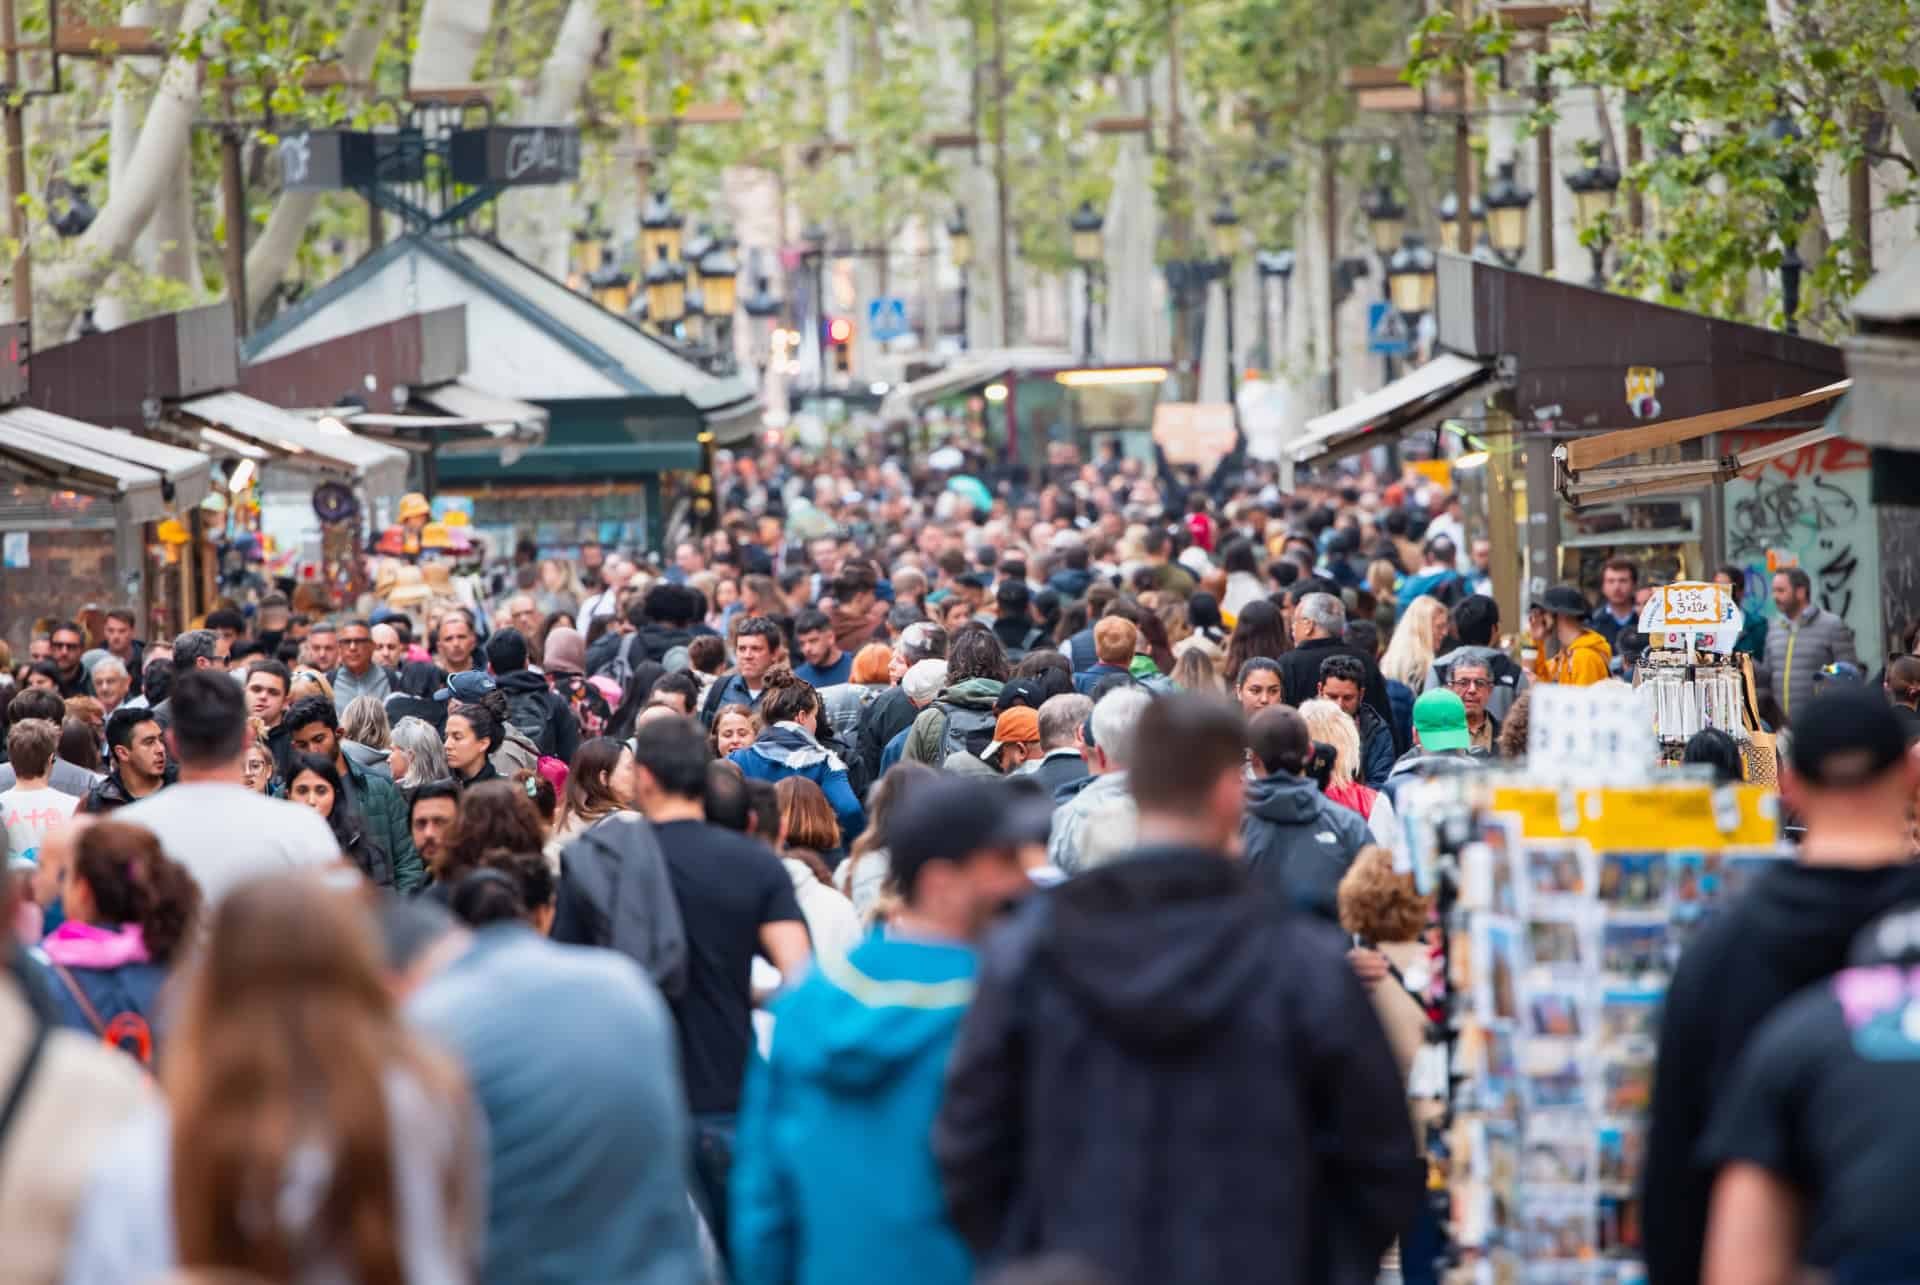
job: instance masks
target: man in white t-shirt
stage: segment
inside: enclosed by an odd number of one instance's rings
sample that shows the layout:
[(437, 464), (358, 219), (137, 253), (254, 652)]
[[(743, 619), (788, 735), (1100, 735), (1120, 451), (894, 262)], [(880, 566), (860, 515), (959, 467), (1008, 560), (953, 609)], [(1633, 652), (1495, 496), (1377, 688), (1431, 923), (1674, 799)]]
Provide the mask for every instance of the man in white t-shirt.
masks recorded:
[(22, 720), (11, 728), (7, 737), (8, 757), (16, 772), (14, 787), (0, 793), (0, 824), (6, 829), (9, 857), (37, 861), (37, 852), (48, 835), (68, 822), (80, 800), (50, 787), (49, 779), (60, 729), (55, 724), (38, 718)]
[(340, 848), (325, 820), (309, 808), (253, 792), (244, 785), (244, 767), (249, 733), (244, 693), (228, 674), (217, 670), (193, 670), (176, 677), (170, 699), (173, 713), (167, 749), (179, 767), (180, 781), (116, 812), (115, 820), (144, 826), (157, 836), (165, 853), (194, 875), (209, 909), (247, 879), (340, 860)]

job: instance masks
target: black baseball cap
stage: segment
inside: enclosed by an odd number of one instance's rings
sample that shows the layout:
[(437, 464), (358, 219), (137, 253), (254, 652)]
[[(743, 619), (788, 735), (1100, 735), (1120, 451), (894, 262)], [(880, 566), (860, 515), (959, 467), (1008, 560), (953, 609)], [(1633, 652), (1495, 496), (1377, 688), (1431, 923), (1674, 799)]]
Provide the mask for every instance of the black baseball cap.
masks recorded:
[(1052, 817), (1051, 801), (1011, 789), (1005, 783), (988, 778), (944, 775), (909, 788), (904, 807), (896, 804), (889, 813), (884, 832), (892, 876), (901, 888), (911, 888), (917, 870), (933, 860), (961, 861), (980, 850), (1046, 840)]
[(1896, 766), (1906, 754), (1908, 741), (1900, 718), (1880, 690), (1860, 685), (1826, 684), (1803, 709), (1796, 707), (1790, 737), (1789, 764), (1796, 777), (1818, 788), (1854, 788), (1875, 782)]
[(1531, 601), (1531, 606), (1554, 614), (1584, 617), (1590, 613), (1591, 608), (1585, 597), (1578, 589), (1571, 586), (1562, 585), (1550, 588)]
[(443, 702), (457, 700), (467, 703), (477, 703), (498, 688), (492, 676), (481, 670), (468, 670), (449, 675), (446, 686), (434, 693), (434, 700)]

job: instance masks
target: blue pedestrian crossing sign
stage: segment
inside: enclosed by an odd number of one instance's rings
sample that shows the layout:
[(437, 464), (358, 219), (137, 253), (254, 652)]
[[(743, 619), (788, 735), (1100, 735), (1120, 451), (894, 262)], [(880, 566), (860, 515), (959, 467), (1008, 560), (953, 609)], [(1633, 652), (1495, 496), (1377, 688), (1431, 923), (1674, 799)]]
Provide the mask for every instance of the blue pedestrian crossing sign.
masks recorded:
[(874, 340), (884, 342), (910, 335), (912, 331), (907, 319), (906, 301), (900, 297), (886, 296), (871, 300), (868, 306), (868, 332)]
[(1388, 355), (1404, 355), (1411, 351), (1411, 338), (1404, 317), (1390, 302), (1377, 300), (1369, 303), (1368, 322), (1368, 348), (1370, 352)]

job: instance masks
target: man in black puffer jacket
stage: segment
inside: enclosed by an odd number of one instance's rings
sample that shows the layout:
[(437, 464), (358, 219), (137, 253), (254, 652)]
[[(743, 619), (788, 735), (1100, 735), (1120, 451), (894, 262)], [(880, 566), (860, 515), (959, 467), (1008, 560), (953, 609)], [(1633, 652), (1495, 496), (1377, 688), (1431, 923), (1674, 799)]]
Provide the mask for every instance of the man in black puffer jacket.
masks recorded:
[(1246, 864), (1254, 880), (1266, 888), (1274, 899), (1337, 923), (1337, 888), (1356, 854), (1372, 840), (1366, 821), (1356, 812), (1328, 799), (1313, 781), (1302, 775), (1313, 748), (1310, 732), (1298, 711), (1285, 705), (1267, 708), (1253, 719), (1247, 731), (1257, 779), (1248, 786), (1246, 815), (1242, 832)]

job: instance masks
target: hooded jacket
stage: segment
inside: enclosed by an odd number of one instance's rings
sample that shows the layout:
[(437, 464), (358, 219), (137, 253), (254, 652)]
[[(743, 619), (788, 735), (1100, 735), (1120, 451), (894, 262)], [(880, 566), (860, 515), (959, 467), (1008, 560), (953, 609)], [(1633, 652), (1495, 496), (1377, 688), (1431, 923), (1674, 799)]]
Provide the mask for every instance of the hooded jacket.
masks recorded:
[(1246, 865), (1253, 878), (1274, 900), (1337, 923), (1337, 886), (1360, 849), (1372, 841), (1367, 823), (1358, 813), (1327, 798), (1309, 778), (1278, 771), (1249, 783), (1242, 832)]
[(947, 687), (934, 702), (915, 716), (902, 757), (937, 768), (943, 765), (946, 751), (944, 745), (948, 716), (947, 705), (992, 714), (1004, 685), (1001, 681), (987, 678), (971, 678)]
[(953, 1052), (933, 1142), (953, 1223), (976, 1252), (999, 1261), (1047, 1251), (1083, 1255), (1117, 1285), (1241, 1285), (1255, 1281), (1371, 1284), (1386, 1246), (1416, 1208), (1422, 1184), (1400, 1079), (1385, 1037), (1350, 969), (1338, 933), (1274, 904), (1239, 865), (1211, 852), (1150, 847), (1034, 897), (983, 950), (976, 993)]
[(773, 1006), (778, 1030), (769, 1059), (749, 1066), (731, 1181), (732, 1269), (736, 1285), (839, 1285), (854, 1281), (912, 1281), (919, 1285), (965, 1285), (972, 1280), (972, 1256), (948, 1220), (927, 1136), (942, 1098), (942, 1082), (953, 1040), (973, 993), (975, 954), (963, 946), (888, 939), (876, 934), (839, 962), (822, 957), (808, 979)]
[(796, 775), (805, 777), (819, 786), (839, 821), (842, 843), (849, 846), (865, 825), (865, 812), (849, 781), (845, 763), (796, 722), (780, 722), (765, 731), (753, 745), (733, 752), (729, 757), (748, 778), (774, 782)]
[(869, 780), (877, 780), (881, 773), (881, 758), (889, 742), (895, 737), (912, 726), (919, 711), (902, 688), (896, 685), (886, 688), (864, 707), (861, 713), (856, 749), (862, 760)]
[(661, 847), (650, 823), (632, 813), (616, 813), (594, 824), (564, 844), (560, 852), (560, 873), (550, 938), (557, 943), (608, 948), (633, 959), (667, 998), (676, 1000), (685, 990), (687, 975), (687, 940)]
[(405, 797), (390, 779), (371, 774), (350, 755), (343, 755), (349, 790), (366, 824), (367, 835), (386, 857), (392, 876), (392, 886), (400, 893), (410, 893), (427, 884), (427, 872), (411, 838), (409, 807)]
[(1589, 629), (1584, 631), (1550, 660), (1542, 656), (1535, 660), (1533, 668), (1534, 677), (1544, 682), (1582, 686), (1595, 684), (1609, 678), (1612, 649), (1600, 634)]
[(497, 676), (496, 681), (500, 690), (507, 696), (511, 721), (542, 756), (556, 757), (570, 763), (579, 746), (579, 730), (567, 701), (551, 690), (545, 676), (524, 669), (511, 671)]
[(1815, 867), (1783, 862), (1762, 872), (1748, 892), (1703, 926), (1681, 958), (1667, 993), (1659, 1037), (1642, 1206), (1644, 1258), (1650, 1279), (1660, 1285), (1690, 1285), (1699, 1279), (1712, 1175), (1696, 1166), (1697, 1152), (1720, 1094), (1746, 1044), (1765, 1018), (1796, 992), (1839, 971), (1859, 930), (1888, 909), (1920, 899), (1920, 866), (1906, 865), (1868, 869)]
[(1091, 570), (1064, 567), (1049, 576), (1046, 587), (1054, 591), (1064, 601), (1077, 601), (1086, 595), (1094, 580)]

